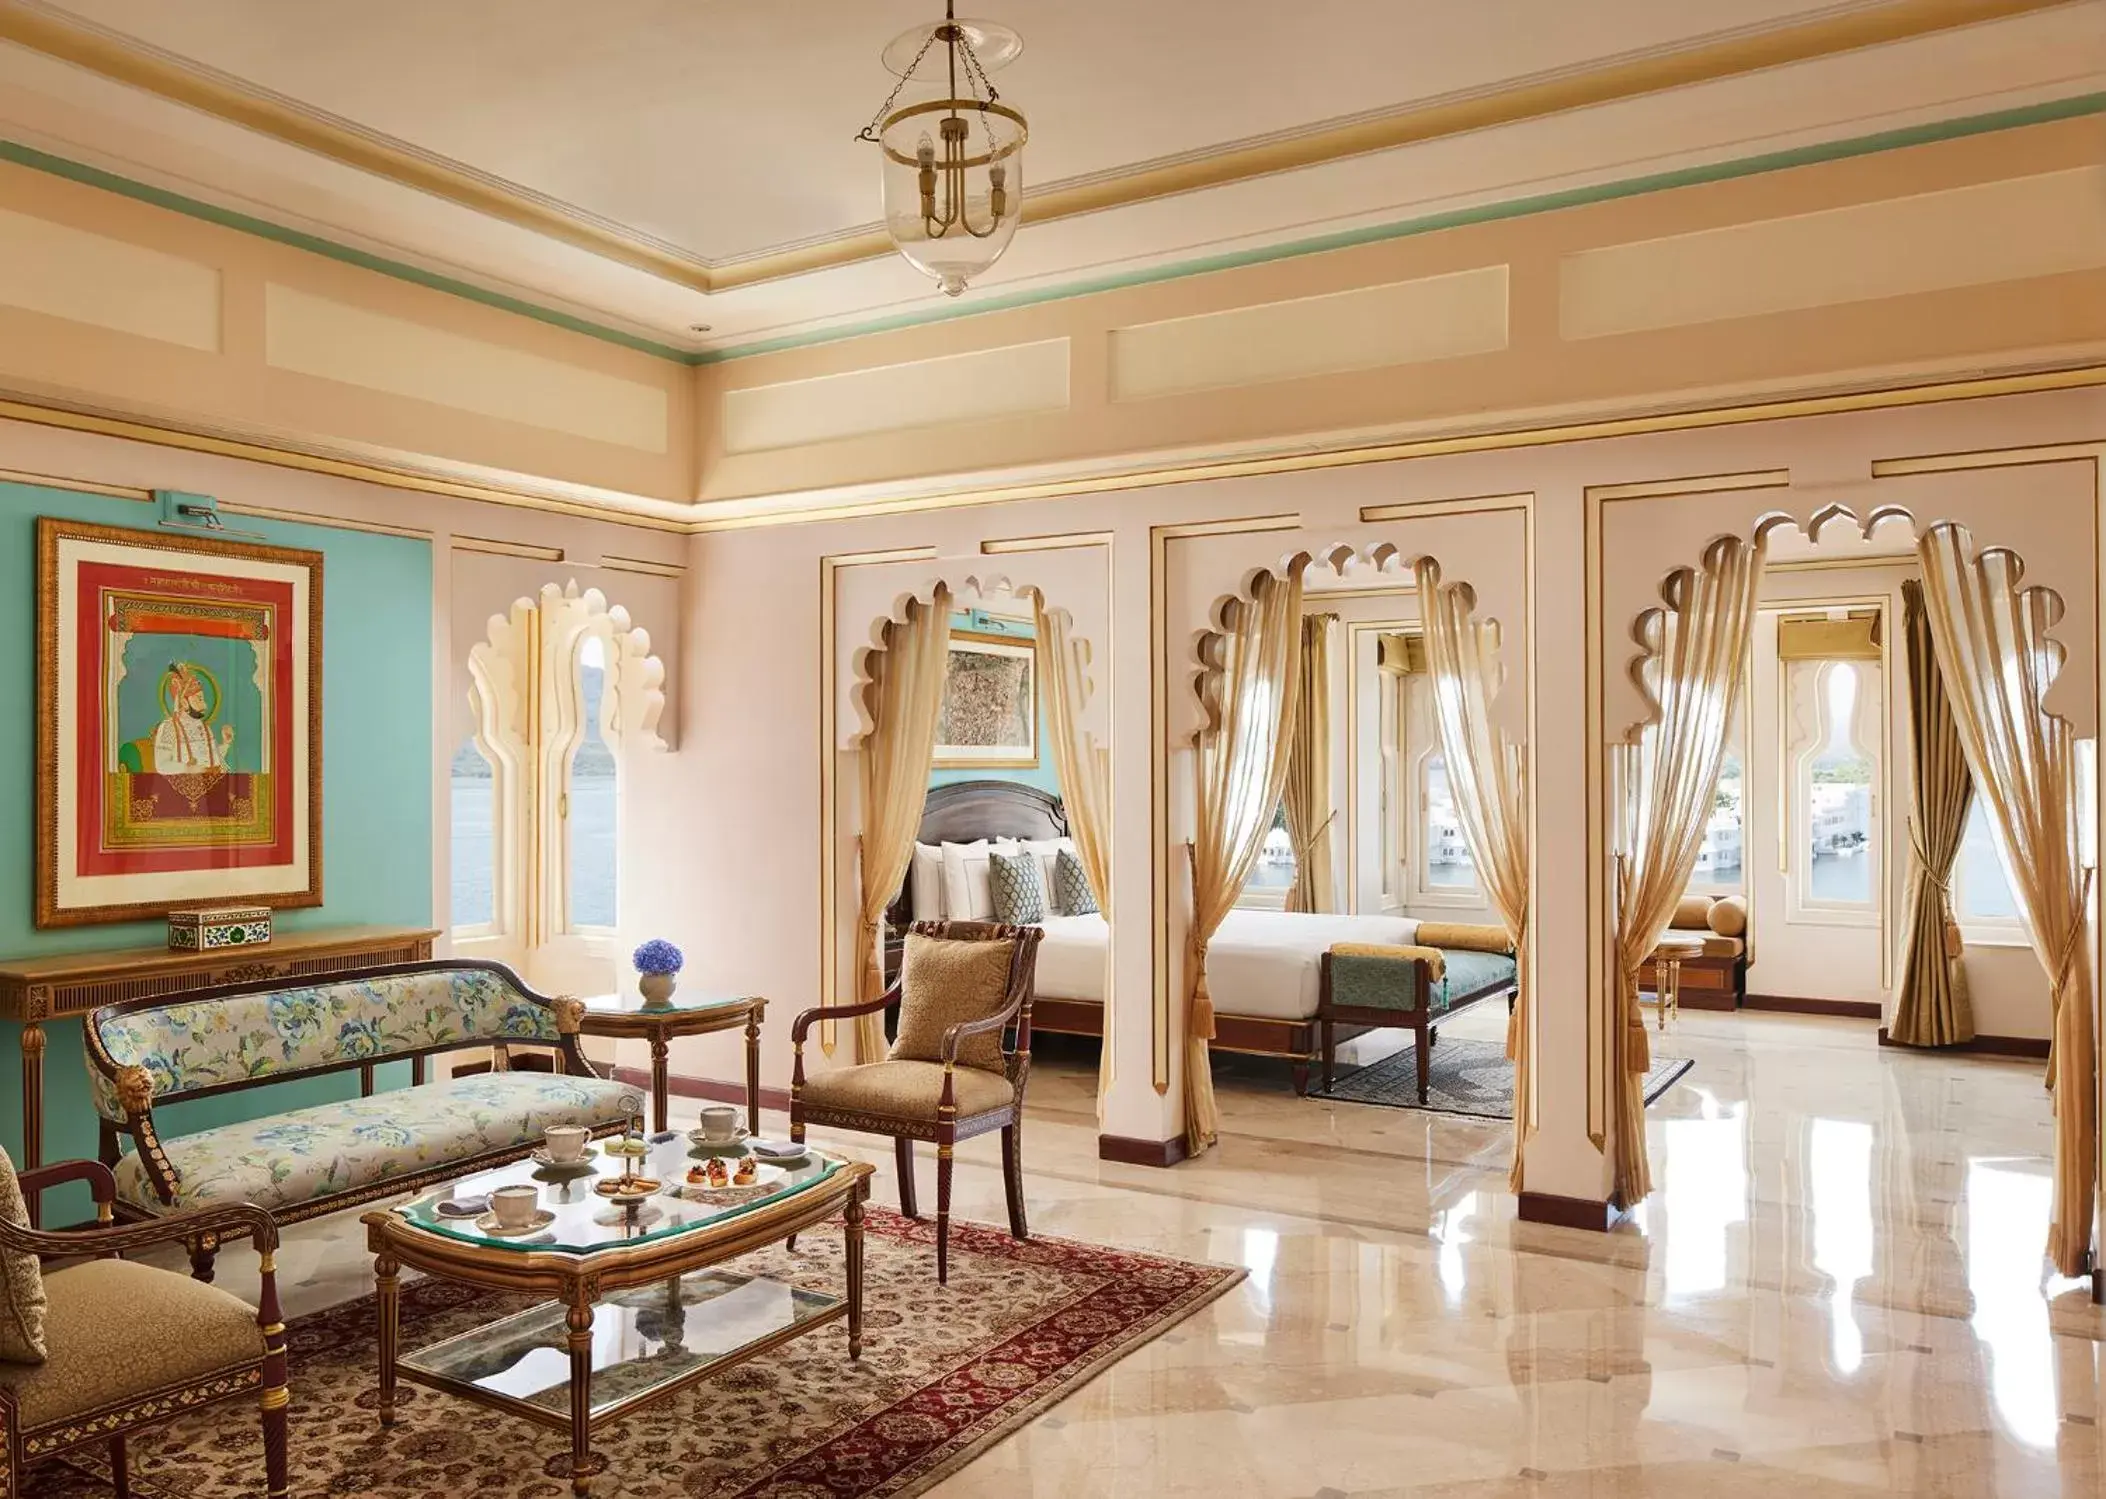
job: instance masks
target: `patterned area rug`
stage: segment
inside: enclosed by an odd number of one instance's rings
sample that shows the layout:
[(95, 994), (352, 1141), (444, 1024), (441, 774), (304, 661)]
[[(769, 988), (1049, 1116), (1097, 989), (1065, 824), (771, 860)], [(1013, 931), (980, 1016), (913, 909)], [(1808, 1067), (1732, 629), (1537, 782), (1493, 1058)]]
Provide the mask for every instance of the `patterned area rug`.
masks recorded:
[[(634, 1499), (898, 1499), (920, 1493), (1120, 1359), (1237, 1284), (1243, 1270), (1040, 1237), (1019, 1245), (1000, 1229), (953, 1223), (949, 1289), (935, 1283), (933, 1227), (873, 1206), (866, 1220), (866, 1343), (860, 1364), (849, 1363), (843, 1324), (822, 1329), (602, 1429), (594, 1447), (611, 1461), (594, 1492)], [(398, 1386), (398, 1425), (384, 1433), (376, 1423), (374, 1307), (367, 1298), (292, 1323), (292, 1486), (297, 1495), (416, 1499), (470, 1492), (483, 1499), (568, 1499), (567, 1441), (560, 1433), (405, 1382)], [(159, 1499), (247, 1499), (261, 1489), (261, 1445), (255, 1409), (246, 1401), (195, 1414), (131, 1442), (132, 1494)], [(409, 1352), (533, 1302), (422, 1279), (403, 1286), (403, 1348)], [(735, 1262), (735, 1267), (834, 1292), (842, 1285), (842, 1240), (837, 1227)], [(37, 1469), (27, 1492), (71, 1499), (112, 1492), (98, 1451)]]
[[(1513, 1114), (1514, 1070), (1501, 1044), (1461, 1038), (1440, 1040), (1430, 1051), (1428, 1102), (1419, 1104), (1414, 1045), (1336, 1079), (1326, 1096), (1334, 1100), (1510, 1120)], [(1646, 1105), (1652, 1104), (1694, 1065), (1691, 1059), (1655, 1056), (1643, 1088)]]

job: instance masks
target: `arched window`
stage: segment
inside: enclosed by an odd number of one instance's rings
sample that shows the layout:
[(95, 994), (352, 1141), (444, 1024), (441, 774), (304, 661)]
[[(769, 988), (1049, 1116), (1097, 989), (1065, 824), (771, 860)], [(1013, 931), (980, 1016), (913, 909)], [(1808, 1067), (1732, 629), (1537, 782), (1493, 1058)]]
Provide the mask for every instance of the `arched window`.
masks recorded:
[(496, 929), (497, 819), (496, 769), (471, 733), (460, 743), (450, 763), (450, 924), (454, 933), (473, 937)]
[(1878, 666), (1870, 661), (1835, 659), (1791, 661), (1790, 689), (1800, 749), (1793, 759), (1790, 814), (1793, 850), (1787, 865), (1794, 908), (1809, 915), (1827, 912), (1841, 919), (1875, 918), (1879, 903), (1884, 833), (1879, 793), (1883, 729)]
[(562, 805), (566, 851), (566, 926), (573, 931), (615, 928), (617, 913), (618, 765), (605, 731), (607, 669), (605, 642), (599, 634), (589, 634), (581, 640), (576, 658), (575, 685), (581, 709), (580, 723), (570, 753)]

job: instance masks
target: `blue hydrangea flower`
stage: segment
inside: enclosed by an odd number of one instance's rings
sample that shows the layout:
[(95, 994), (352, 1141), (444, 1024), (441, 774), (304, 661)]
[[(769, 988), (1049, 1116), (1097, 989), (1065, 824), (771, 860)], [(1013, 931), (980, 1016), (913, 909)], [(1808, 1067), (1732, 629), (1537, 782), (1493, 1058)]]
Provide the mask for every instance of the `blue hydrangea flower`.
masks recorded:
[(640, 945), (631, 956), (636, 971), (645, 974), (673, 974), (679, 972), (684, 963), (684, 957), (679, 948), (664, 939), (651, 939)]

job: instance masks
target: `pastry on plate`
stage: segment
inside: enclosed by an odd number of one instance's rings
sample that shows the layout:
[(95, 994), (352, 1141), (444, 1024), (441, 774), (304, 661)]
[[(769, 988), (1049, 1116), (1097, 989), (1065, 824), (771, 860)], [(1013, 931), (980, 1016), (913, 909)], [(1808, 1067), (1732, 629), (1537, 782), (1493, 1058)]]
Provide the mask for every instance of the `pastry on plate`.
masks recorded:
[(732, 1184), (738, 1186), (750, 1186), (757, 1180), (757, 1164), (750, 1156), (741, 1160), (734, 1175)]

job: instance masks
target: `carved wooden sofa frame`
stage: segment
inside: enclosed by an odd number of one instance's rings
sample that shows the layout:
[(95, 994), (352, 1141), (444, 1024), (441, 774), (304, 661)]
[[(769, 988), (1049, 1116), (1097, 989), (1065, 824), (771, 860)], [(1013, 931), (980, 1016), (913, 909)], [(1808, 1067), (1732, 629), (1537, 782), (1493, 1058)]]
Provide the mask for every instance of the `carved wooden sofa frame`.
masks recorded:
[[(387, 1062), (410, 1062), (412, 1088), (426, 1083), (429, 1059), (450, 1052), (522, 1045), (553, 1048), (565, 1075), (603, 1078), (581, 1049), (580, 1031), (586, 1008), (581, 999), (540, 995), (503, 964), (442, 959), (341, 970), (294, 979), (264, 979), (131, 1000), (100, 1008), (87, 1015), (84, 1033), (88, 1066), (111, 1085), (124, 1116), (123, 1121), (101, 1120), (100, 1157), (106, 1167), (116, 1167), (124, 1138), (132, 1141), (155, 1195), (171, 1212), (148, 1212), (120, 1199), (115, 1204), (116, 1217), (125, 1221), (175, 1221), (176, 1170), (168, 1158), (153, 1114), (157, 1103), (199, 1099), (352, 1071), (360, 1073), (362, 1098), (374, 1094), (374, 1067)], [(103, 1018), (178, 1005), (188, 1007), (257, 994), (445, 971), (481, 971), (499, 977), (525, 1002), (549, 1011), (553, 1034), (544, 1037), (476, 1036), (427, 1047), (371, 1054), (274, 1072), (264, 1076), (156, 1094), (153, 1076), (142, 1066), (119, 1064), (104, 1046), (100, 1023)], [(271, 1209), (277, 1223), (288, 1224), (413, 1191), (526, 1157), (536, 1147), (530, 1142), (441, 1163)], [(185, 1237), (195, 1278), (209, 1282), (221, 1234), (200, 1220)], [(620, 1121), (595, 1128), (598, 1138), (621, 1132)]]

